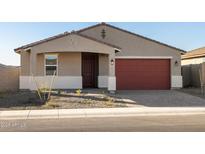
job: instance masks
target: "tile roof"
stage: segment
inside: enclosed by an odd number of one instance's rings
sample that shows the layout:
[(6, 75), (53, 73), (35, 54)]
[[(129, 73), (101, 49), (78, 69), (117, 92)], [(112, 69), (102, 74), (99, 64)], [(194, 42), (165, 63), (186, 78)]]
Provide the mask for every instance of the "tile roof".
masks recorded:
[(202, 48), (198, 48), (188, 52), (186, 54), (182, 55), (182, 59), (188, 59), (201, 57), (205, 57), (205, 47), (200, 47)]
[(59, 38), (63, 37), (67, 35), (71, 35), (69, 34), (71, 33), (65, 32), (60, 34), (44, 39), (31, 43), (30, 43), (26, 45), (24, 45), (20, 47), (14, 49), (14, 51), (17, 51), (21, 49), (25, 49), (39, 44), (53, 40)]
[(73, 34), (77, 34), (78, 35), (89, 39), (106, 45), (119, 49), (121, 48), (114, 45), (98, 40), (94, 38), (92, 38), (88, 36), (82, 35), (80, 32), (96, 27), (103, 25), (114, 28), (115, 29), (128, 33), (135, 36), (140, 37), (159, 44), (162, 45), (178, 50), (182, 52), (183, 53), (187, 52), (183, 50), (160, 42), (143, 36), (138, 34), (136, 34), (132, 32), (130, 32), (126, 30), (119, 28), (109, 24), (103, 22), (89, 27), (84, 28), (75, 32), (76, 31), (70, 32), (72, 33), (66, 32), (62, 33), (48, 38), (31, 43), (17, 48), (13, 50), (16, 51), (16, 52), (21, 49), (25, 49), (42, 43), (46, 42), (63, 37), (69, 35)]
[(74, 31), (70, 32), (72, 33), (66, 32), (65, 32), (61, 34), (56, 35), (48, 38), (37, 41), (23, 46), (19, 47), (13, 50), (17, 52), (19, 50), (29, 48), (37, 45), (40, 44), (56, 39), (66, 36), (71, 35), (77, 35), (93, 41), (109, 46), (117, 49), (121, 49), (120, 47), (113, 45), (109, 43), (104, 42), (94, 38), (92, 38), (88, 36), (86, 36), (82, 34), (80, 34)]
[(128, 31), (121, 28), (116, 27), (112, 25), (108, 24), (104, 22), (98, 24), (85, 28), (82, 29), (77, 31), (79, 33), (87, 30), (90, 29), (97, 27), (102, 25), (110, 27), (124, 32), (135, 36), (140, 37), (147, 40), (157, 43), (161, 45), (166, 46), (170, 48), (171, 48), (181, 51), (182, 53), (186, 53), (186, 51), (172, 46), (166, 44), (155, 40), (141, 35)]

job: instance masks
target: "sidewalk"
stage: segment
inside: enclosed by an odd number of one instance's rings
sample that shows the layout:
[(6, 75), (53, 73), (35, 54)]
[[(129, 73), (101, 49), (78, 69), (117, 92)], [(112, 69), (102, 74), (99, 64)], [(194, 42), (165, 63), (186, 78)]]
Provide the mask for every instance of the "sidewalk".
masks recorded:
[(148, 116), (179, 115), (188, 115), (201, 114), (205, 114), (205, 107), (139, 107), (133, 108), (135, 107), (131, 108), (103, 108), (83, 109), (65, 109), (45, 110), (28, 110), (8, 111), (0, 111), (0, 120), (19, 119), (54, 119), (67, 118), (98, 117), (114, 117), (125, 116), (123, 117), (130, 116)]

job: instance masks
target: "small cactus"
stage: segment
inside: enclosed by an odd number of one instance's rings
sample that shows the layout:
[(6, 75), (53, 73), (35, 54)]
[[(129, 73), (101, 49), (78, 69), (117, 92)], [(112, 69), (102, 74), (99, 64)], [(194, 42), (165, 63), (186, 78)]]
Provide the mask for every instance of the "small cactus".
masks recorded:
[(79, 89), (77, 91), (76, 89), (76, 94), (79, 96), (80, 95), (82, 91)]

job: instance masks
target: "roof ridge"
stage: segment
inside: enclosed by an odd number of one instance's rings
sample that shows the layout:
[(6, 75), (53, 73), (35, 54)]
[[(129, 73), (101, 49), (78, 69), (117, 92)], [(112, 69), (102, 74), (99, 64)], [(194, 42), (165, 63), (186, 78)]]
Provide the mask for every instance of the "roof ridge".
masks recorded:
[(196, 48), (187, 52), (187, 53), (194, 52), (197, 50), (199, 50), (205, 48), (205, 46), (197, 48)]
[(102, 22), (100, 23), (86, 27), (78, 30), (75, 32), (80, 33), (82, 31), (84, 31), (88, 29), (89, 29), (100, 26), (101, 25), (108, 25), (106, 24), (108, 23)]
[(5, 65), (7, 64), (0, 63), (0, 67), (5, 68), (16, 68), (20, 66), (9, 65)]

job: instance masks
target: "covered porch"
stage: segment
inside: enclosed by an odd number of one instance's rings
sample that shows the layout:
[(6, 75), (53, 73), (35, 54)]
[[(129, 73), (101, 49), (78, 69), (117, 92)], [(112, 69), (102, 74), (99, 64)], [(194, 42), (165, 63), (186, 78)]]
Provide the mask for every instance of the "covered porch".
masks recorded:
[[(76, 34), (72, 34), (67, 36), (68, 37), (61, 38), (61, 41), (56, 41), (58, 40), (48, 42), (35, 46), (24, 51), (25, 57), (29, 61), (27, 70), (28, 70), (25, 74), (21, 74), (20, 79), (20, 89), (24, 89), (37, 90), (37, 84), (43, 87), (50, 87), (53, 78), (52, 88), (53, 89), (72, 89), (95, 88), (106, 88), (110, 91), (116, 91), (115, 62), (115, 52), (120, 50), (111, 45), (105, 44), (101, 42), (86, 37), (80, 36)], [(53, 77), (52, 71), (56, 71), (56, 75)]]

